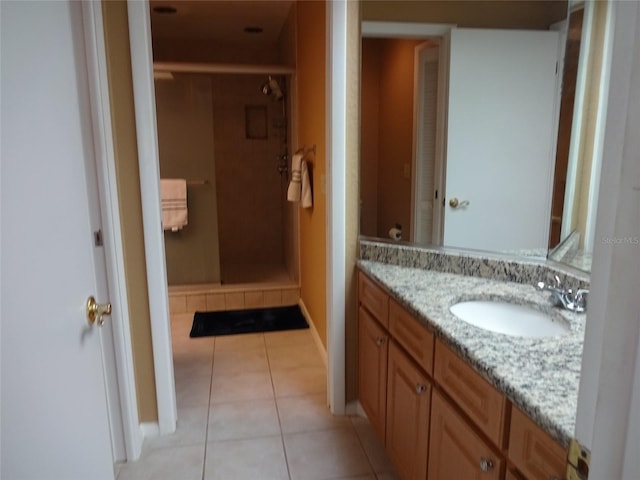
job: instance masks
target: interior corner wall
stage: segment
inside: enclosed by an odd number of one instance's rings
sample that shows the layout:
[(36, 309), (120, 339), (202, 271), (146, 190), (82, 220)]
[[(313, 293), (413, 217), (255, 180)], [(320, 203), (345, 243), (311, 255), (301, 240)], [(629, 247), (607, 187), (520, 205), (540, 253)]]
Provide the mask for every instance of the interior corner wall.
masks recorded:
[(401, 224), (404, 238), (411, 239), (411, 194), (412, 190), (411, 173), (413, 160), (414, 86), (414, 57), (415, 47), (424, 41), (420, 40), (388, 39), (381, 44), (380, 72), (379, 136), (378, 178), (384, 180), (378, 182), (378, 231), (376, 237), (387, 237), (387, 232), (396, 224)]
[(326, 1), (297, 1), (297, 77), (298, 105), (297, 120), (298, 124), (297, 145), (316, 146), (316, 155), (312, 157), (313, 207), (308, 209), (300, 209), (299, 235), (300, 239), (300, 272), (301, 298), (326, 349), (327, 344), (326, 333), (326, 198), (324, 184), (326, 176), (326, 138), (325, 129), (326, 107)]
[(345, 247), (345, 398), (347, 404), (357, 399), (357, 351), (358, 347), (357, 340), (358, 335), (357, 314), (357, 279), (355, 266), (358, 254), (358, 245), (359, 225), (358, 219), (360, 195), (358, 186), (360, 172), (358, 160), (361, 146), (359, 117), (360, 113), (360, 60), (361, 55), (360, 28), (360, 7), (359, 2), (347, 2), (347, 50), (346, 54), (347, 62), (346, 83), (347, 87), (346, 124), (346, 166)]
[(124, 0), (102, 2), (107, 62), (107, 67), (116, 169), (117, 189), (119, 199), (126, 282), (126, 289), (128, 300), (134, 370), (139, 418), (141, 422), (156, 422), (158, 417), (151, 334), (148, 288), (146, 275), (145, 252), (142, 225), (142, 213), (133, 92), (129, 40), (127, 4)]

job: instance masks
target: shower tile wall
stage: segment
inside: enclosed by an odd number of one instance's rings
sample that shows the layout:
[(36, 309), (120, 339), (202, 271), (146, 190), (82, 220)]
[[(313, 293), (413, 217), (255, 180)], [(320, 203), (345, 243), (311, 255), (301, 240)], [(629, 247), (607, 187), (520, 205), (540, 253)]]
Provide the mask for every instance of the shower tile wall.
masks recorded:
[[(216, 184), (218, 203), (218, 223), (222, 277), (223, 284), (227, 282), (226, 277), (238, 277), (233, 273), (238, 270), (246, 271), (248, 266), (284, 266), (284, 205), (287, 185), (286, 178), (278, 174), (278, 155), (284, 152), (284, 134), (286, 127), (283, 116), (282, 103), (262, 94), (260, 86), (267, 79), (256, 75), (229, 75), (212, 75), (214, 150), (216, 169)], [(266, 128), (267, 138), (247, 138), (245, 111), (246, 106), (261, 106), (266, 108)], [(234, 282), (242, 280), (234, 278)]]
[(219, 259), (216, 193), (215, 189), (216, 175), (212, 133), (213, 123), (211, 85), (207, 76), (182, 74), (171, 81), (155, 81), (160, 166), (161, 178), (183, 178), (195, 183), (187, 187), (189, 224), (178, 232), (165, 232), (165, 247), (169, 285), (208, 283), (220, 282), (220, 263)]

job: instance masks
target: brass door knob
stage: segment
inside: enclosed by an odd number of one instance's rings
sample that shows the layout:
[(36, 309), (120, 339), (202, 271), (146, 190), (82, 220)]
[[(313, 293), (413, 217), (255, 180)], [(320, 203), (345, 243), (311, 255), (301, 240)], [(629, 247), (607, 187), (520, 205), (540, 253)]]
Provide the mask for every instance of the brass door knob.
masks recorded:
[(454, 197), (450, 199), (449, 203), (450, 207), (454, 209), (467, 207), (470, 203), (468, 200), (459, 201), (458, 198)]
[(90, 296), (87, 301), (86, 308), (88, 322), (92, 325), (97, 322), (98, 326), (102, 326), (104, 323), (103, 315), (110, 315), (112, 308), (110, 303), (100, 304), (96, 302), (94, 297)]

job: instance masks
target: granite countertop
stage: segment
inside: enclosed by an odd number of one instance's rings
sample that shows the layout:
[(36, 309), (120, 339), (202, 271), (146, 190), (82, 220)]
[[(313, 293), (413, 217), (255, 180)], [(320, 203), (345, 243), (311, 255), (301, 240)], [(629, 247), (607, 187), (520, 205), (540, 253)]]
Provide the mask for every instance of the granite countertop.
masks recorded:
[[(358, 266), (379, 282), (403, 306), (433, 331), (435, 335), (455, 351), (536, 423), (566, 447), (574, 434), (585, 325), (585, 315), (558, 309), (551, 306), (548, 293), (537, 291), (533, 285), (514, 283), (393, 265), (360, 259)], [(460, 301), (475, 299), (506, 299), (545, 311), (557, 320), (566, 323), (571, 331), (566, 335), (554, 337), (529, 338), (504, 335), (475, 327), (459, 319), (448, 310), (450, 306)]]

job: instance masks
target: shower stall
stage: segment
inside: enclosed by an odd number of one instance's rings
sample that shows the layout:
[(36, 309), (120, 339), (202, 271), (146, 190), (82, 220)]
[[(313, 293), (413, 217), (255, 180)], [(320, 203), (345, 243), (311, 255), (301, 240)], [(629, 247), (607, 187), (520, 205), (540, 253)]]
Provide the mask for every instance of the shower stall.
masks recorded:
[(188, 224), (177, 232), (165, 231), (165, 248), (170, 298), (173, 310), (211, 310), (264, 306), (296, 303), (298, 290), (297, 205), (285, 201), (289, 177), (292, 99), (290, 95), (290, 77), (284, 74), (226, 73), (175, 73), (158, 76), (155, 83), (158, 136), (161, 177), (186, 179)]

